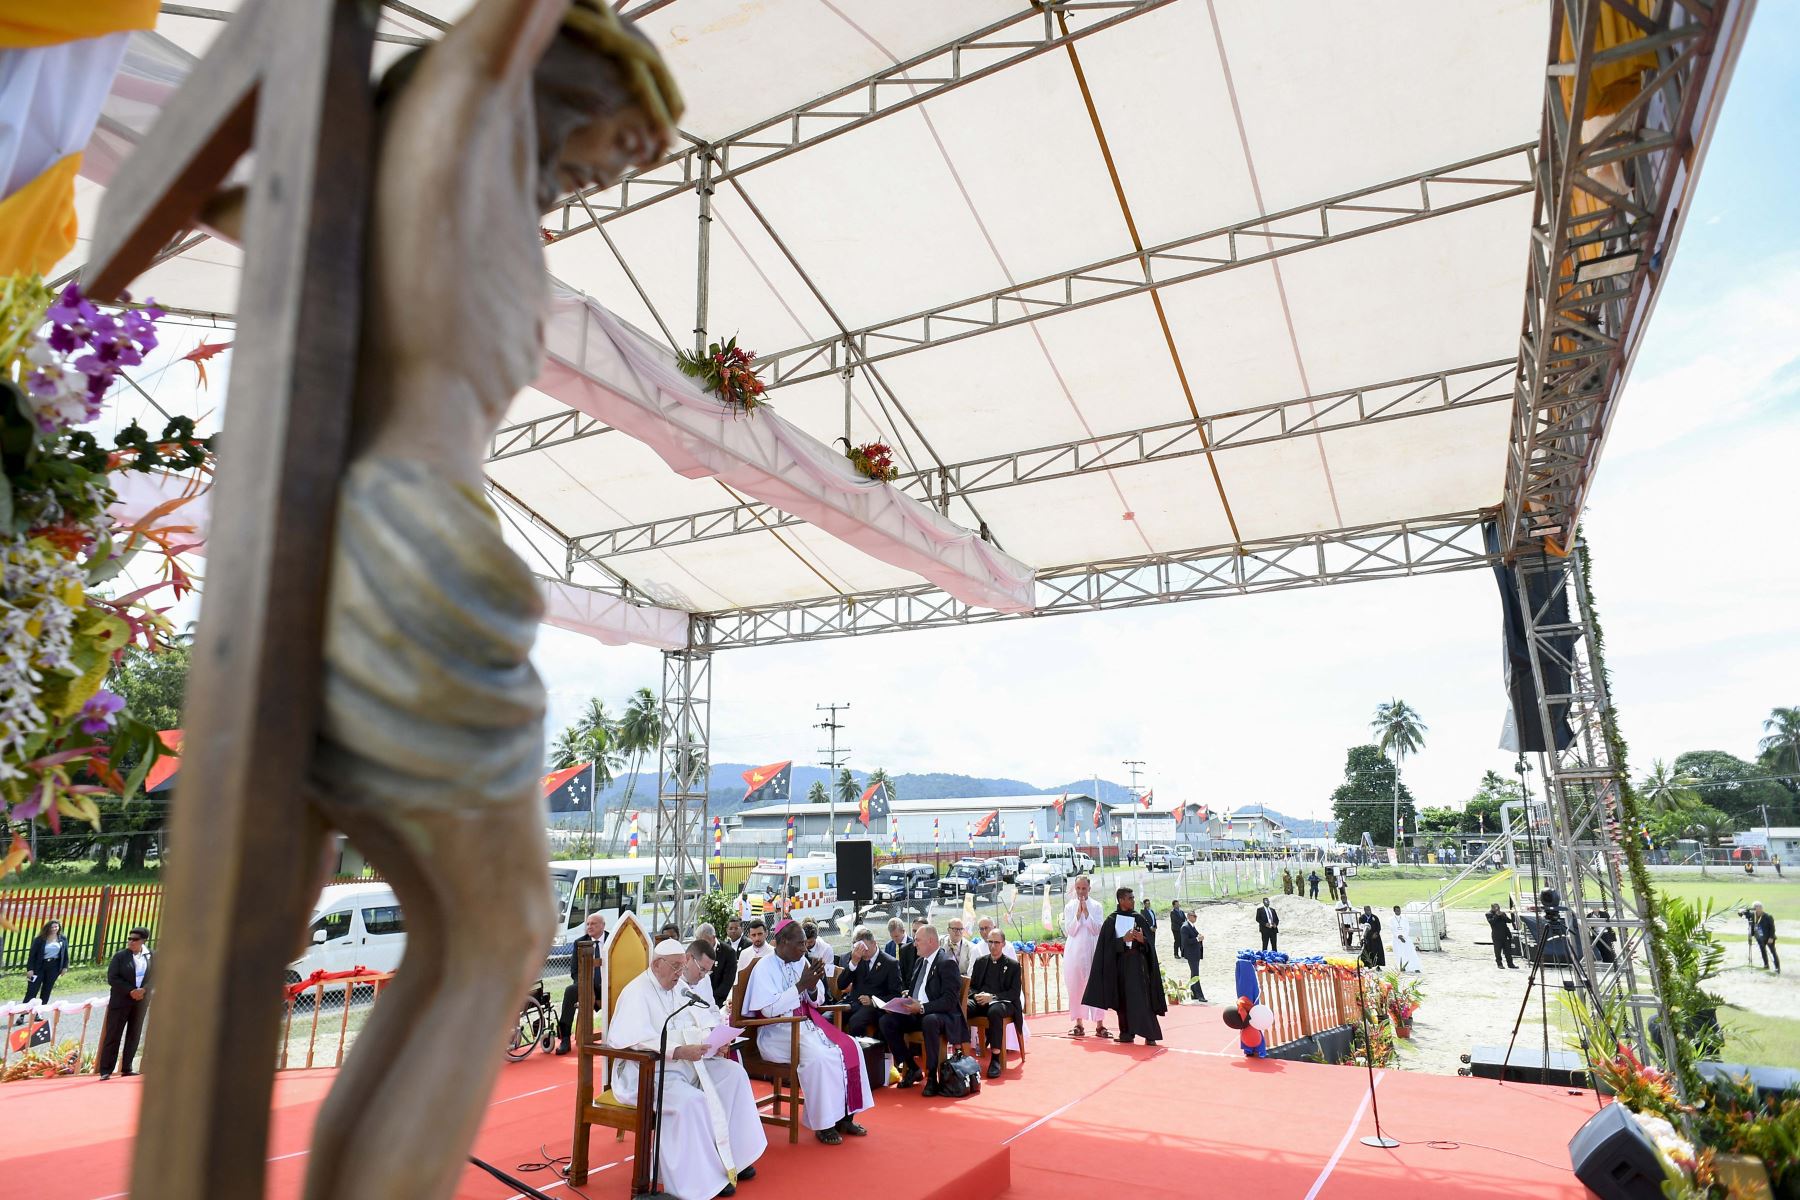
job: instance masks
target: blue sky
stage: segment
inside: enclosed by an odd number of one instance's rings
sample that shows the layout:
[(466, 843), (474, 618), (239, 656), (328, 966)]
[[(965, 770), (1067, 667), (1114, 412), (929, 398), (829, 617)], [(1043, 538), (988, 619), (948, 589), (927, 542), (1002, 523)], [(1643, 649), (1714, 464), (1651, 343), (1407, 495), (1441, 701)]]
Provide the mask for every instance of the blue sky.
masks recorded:
[[(1349, 745), (1364, 740), (1375, 704), (1397, 694), (1421, 712), (1430, 728), (1426, 749), (1405, 771), (1421, 803), (1460, 803), (1485, 771), (1509, 765), (1495, 746), (1502, 718), (1498, 607), (1490, 575), (1466, 574), (729, 654), (714, 664), (713, 750), (716, 761), (817, 760), (816, 703), (850, 701), (845, 739), (855, 766), (1012, 776), (1047, 786), (1095, 773), (1122, 780), (1121, 759), (1143, 759), (1161, 796), (1236, 806), (1260, 802), (1296, 815), (1323, 815)], [(1791, 147), (1800, 118), (1800, 4), (1763, 3), (1738, 66), (1679, 248), (1610, 439), (1586, 521), (1619, 707), (1638, 771), (1687, 749), (1721, 749), (1750, 757), (1769, 708), (1800, 703), (1800, 508), (1794, 503), (1800, 441), (1800, 244), (1792, 219), (1800, 167)], [(552, 691), (552, 733), (596, 693), (617, 707), (636, 686), (660, 686), (659, 656), (649, 651), (607, 648), (546, 628), (537, 659)]]

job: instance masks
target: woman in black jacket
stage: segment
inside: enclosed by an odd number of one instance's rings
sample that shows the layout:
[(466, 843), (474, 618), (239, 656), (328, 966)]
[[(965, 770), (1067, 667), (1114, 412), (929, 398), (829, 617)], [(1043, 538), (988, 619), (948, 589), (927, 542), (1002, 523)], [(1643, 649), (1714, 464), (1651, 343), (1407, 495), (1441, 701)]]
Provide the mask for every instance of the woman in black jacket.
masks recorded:
[(45, 922), (39, 934), (31, 943), (26, 966), (28, 983), (23, 1002), (30, 1003), (35, 997), (40, 1003), (49, 1004), (54, 986), (62, 971), (67, 967), (69, 954), (67, 940), (62, 933), (59, 921), (50, 920)]

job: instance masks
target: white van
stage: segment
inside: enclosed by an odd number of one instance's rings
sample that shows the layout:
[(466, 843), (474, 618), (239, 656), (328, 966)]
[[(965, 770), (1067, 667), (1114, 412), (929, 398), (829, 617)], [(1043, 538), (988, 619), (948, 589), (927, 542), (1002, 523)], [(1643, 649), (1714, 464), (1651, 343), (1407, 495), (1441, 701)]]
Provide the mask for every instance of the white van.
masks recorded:
[(1078, 868), (1077, 853), (1073, 845), (1066, 843), (1029, 843), (1019, 849), (1019, 856), (1021, 873), (1038, 862), (1047, 862), (1059, 867), (1065, 880), (1082, 873)]
[(386, 883), (333, 884), (324, 888), (309, 921), (308, 950), (286, 969), (287, 982), (297, 982), (321, 970), (328, 972), (347, 971), (360, 966), (372, 971), (391, 971), (398, 968), (405, 946), (405, 924), (396, 895)]
[(741, 916), (762, 915), (766, 920), (783, 914), (800, 921), (811, 920), (819, 924), (831, 924), (841, 930), (849, 930), (854, 919), (854, 905), (848, 900), (838, 900), (835, 857), (813, 855), (805, 858), (760, 860), (749, 875), (735, 907)]
[(717, 888), (717, 880), (707, 875), (690, 875), (683, 881), (684, 911), (678, 916), (670, 916), (674, 888), (672, 873), (658, 873), (653, 858), (618, 858), (551, 861), (548, 865), (558, 917), (552, 943), (563, 944), (578, 936), (588, 914), (599, 912), (605, 916), (610, 930), (624, 911), (636, 912), (641, 922), (674, 919), (684, 930), (691, 928), (696, 899), (709, 888)]

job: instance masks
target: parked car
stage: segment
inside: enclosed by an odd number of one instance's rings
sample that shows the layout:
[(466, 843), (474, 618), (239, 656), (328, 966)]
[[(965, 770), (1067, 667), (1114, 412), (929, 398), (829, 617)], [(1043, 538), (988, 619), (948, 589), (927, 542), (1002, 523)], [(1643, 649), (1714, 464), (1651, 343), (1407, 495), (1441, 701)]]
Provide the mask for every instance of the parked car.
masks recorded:
[(1146, 870), (1165, 870), (1174, 869), (1177, 859), (1175, 853), (1169, 846), (1151, 846), (1145, 853), (1142, 861)]
[(1021, 861), (1018, 855), (999, 855), (989, 860), (998, 866), (1003, 882), (1015, 882), (1021, 868)]
[(966, 893), (971, 893), (980, 899), (990, 898), (998, 892), (1002, 883), (999, 867), (990, 860), (966, 859), (957, 861), (937, 883), (937, 899), (946, 902), (960, 902)]
[(872, 890), (874, 904), (889, 906), (914, 902), (929, 903), (936, 895), (937, 875), (934, 866), (918, 863), (899, 863), (881, 867), (877, 870)]
[(1059, 892), (1065, 890), (1067, 879), (1064, 867), (1058, 863), (1046, 862), (1035, 863), (1021, 872), (1017, 878), (1017, 884), (1021, 893), (1046, 892)]
[(1195, 861), (1195, 852), (1192, 846), (1184, 842), (1173, 847), (1182, 865), (1191, 864)]
[(1085, 853), (1077, 852), (1074, 857), (1075, 864), (1079, 873), (1086, 874), (1092, 874), (1096, 868), (1096, 863), (1094, 859)]

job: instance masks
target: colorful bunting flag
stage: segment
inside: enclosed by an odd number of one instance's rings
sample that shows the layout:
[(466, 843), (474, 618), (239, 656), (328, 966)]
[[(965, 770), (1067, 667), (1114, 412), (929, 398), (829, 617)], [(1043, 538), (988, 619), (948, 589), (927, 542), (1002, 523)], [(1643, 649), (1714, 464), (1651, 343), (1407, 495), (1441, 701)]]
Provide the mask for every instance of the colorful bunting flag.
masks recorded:
[(785, 844), (784, 865), (791, 867), (795, 834), (795, 823), (793, 815), (789, 814), (786, 819), (785, 832)]
[(784, 802), (790, 798), (791, 775), (791, 760), (751, 768), (741, 774), (747, 786), (743, 804), (758, 803)]
[(631, 824), (628, 842), (628, 857), (634, 859), (639, 857), (640, 834), (639, 823), (639, 813), (634, 811), (630, 814)]
[(723, 859), (723, 831), (722, 818), (714, 816), (713, 821), (714, 855), (715, 864), (722, 869)]

